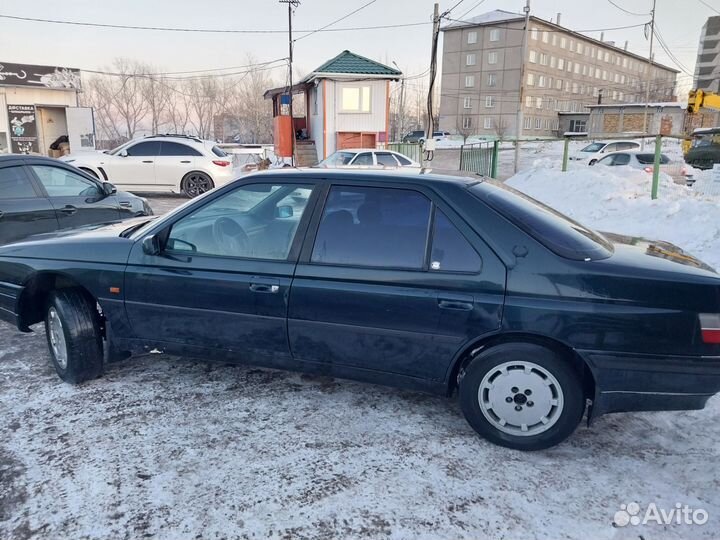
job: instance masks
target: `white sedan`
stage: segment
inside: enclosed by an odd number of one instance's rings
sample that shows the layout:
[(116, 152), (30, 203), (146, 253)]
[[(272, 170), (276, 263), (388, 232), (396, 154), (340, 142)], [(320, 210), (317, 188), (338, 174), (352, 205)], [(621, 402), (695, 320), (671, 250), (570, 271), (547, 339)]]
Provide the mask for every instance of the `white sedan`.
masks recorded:
[(343, 149), (332, 154), (327, 158), (319, 163), (317, 167), (328, 168), (361, 169), (382, 169), (421, 170), (421, 165), (400, 153), (388, 150), (366, 149)]
[(600, 159), (607, 154), (612, 152), (626, 150), (638, 150), (642, 147), (639, 142), (628, 140), (618, 140), (616, 141), (600, 141), (594, 142), (586, 146), (570, 157), (570, 161), (579, 161), (589, 165), (593, 165)]
[[(621, 166), (629, 167), (633, 169), (642, 170), (649, 174), (653, 174), (654, 162), (654, 152), (630, 151), (619, 151), (611, 153), (600, 159), (596, 162), (596, 166), (622, 167)], [(666, 154), (660, 154), (660, 171), (667, 174), (672, 177), (674, 182), (680, 184), (686, 184), (686, 166), (680, 162), (673, 162)]]

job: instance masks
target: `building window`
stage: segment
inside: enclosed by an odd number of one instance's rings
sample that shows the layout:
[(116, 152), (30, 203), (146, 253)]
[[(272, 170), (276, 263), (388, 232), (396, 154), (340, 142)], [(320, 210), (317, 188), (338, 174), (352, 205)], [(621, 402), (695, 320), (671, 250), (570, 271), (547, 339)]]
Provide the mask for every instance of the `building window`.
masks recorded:
[(602, 72), (602, 80), (607, 80), (607, 72), (608, 71), (604, 70)]
[(484, 120), (484, 128), (487, 129), (492, 129), (493, 127), (493, 122), (492, 118), (488, 117), (485, 117)]
[(569, 40), (569, 48), (570, 52), (575, 52), (575, 43), (573, 39)]
[(492, 42), (496, 42), (500, 40), (500, 30), (498, 29), (491, 29), (489, 35), (489, 41)]
[(545, 98), (545, 109), (548, 110), (552, 110), (553, 106), (553, 98)]
[(466, 66), (472, 66), (476, 65), (476, 55), (473, 53), (466, 55)]
[(545, 130), (549, 130), (550, 128), (550, 119), (545, 119), (544, 122), (544, 128)]
[(534, 27), (531, 30), (531, 37), (533, 40), (537, 40), (538, 38), (538, 28)]
[(468, 116), (464, 116), (462, 122), (463, 129), (471, 129), (472, 125), (472, 118)]
[(466, 109), (471, 109), (472, 107), (472, 99), (469, 97), (464, 97), (463, 104), (463, 108)]
[(465, 78), (465, 87), (467, 88), (474, 87), (475, 83), (475, 77), (472, 75), (467, 75)]
[(543, 107), (543, 98), (541, 97), (537, 97), (536, 100), (536, 108), (538, 109), (542, 109)]
[(532, 117), (525, 117), (524, 120), (524, 128), (527, 129), (531, 129), (532, 127), (532, 121), (533, 121)]
[(591, 47), (591, 58), (596, 58), (596, 49), (595, 47)]
[(549, 32), (547, 31), (543, 31), (542, 34), (542, 40), (544, 43), (548, 43), (549, 41)]
[(560, 44), (561, 48), (565, 49), (567, 45), (567, 39), (564, 37), (562, 37), (560, 41)]
[(495, 105), (495, 100), (494, 96), (486, 96), (485, 105), (486, 108), (493, 108)]
[(580, 65), (579, 63), (575, 63), (574, 66), (574, 72), (575, 74), (579, 74), (580, 72)]
[(628, 64), (628, 60), (627, 58), (623, 58), (622, 64), (623, 68), (627, 68)]
[(497, 78), (495, 73), (489, 73), (487, 76), (487, 86), (492, 87), (496, 86), (497, 82)]
[(548, 65), (548, 55), (544, 53), (541, 53), (539, 56), (539, 61), (541, 65)]
[(563, 83), (562, 79), (556, 79), (556, 88), (557, 90), (561, 90), (562, 88), (562, 83)]
[(609, 62), (610, 60), (610, 55), (608, 51), (605, 51), (604, 56), (604, 60), (605, 62)]
[(489, 52), (488, 55), (488, 64), (497, 64), (498, 58), (498, 53), (496, 52)]
[(600, 78), (601, 74), (601, 70), (599, 68), (595, 68), (595, 78), (598, 79)]
[(358, 87), (350, 86), (344, 86), (341, 91), (341, 112), (352, 113), (371, 113), (371, 86), (365, 86)]
[(619, 101), (623, 101), (624, 97), (624, 96), (623, 92), (619, 92), (618, 95), (618, 97)]
[(570, 91), (571, 85), (569, 80), (565, 80), (564, 83), (564, 91), (569, 93)]
[(583, 54), (583, 44), (579, 42), (577, 44), (576, 52), (579, 54)]
[(532, 107), (533, 103), (533, 99), (532, 96), (526, 96), (525, 99), (525, 103), (526, 107)]
[(527, 76), (527, 85), (530, 86), (534, 86), (535, 78), (533, 73), (528, 73)]
[(537, 55), (536, 51), (532, 50), (530, 50), (529, 55), (529, 62), (532, 63), (537, 63)]
[(467, 35), (467, 43), (469, 44), (473, 44), (477, 43), (477, 32), (475, 31), (469, 31)]
[(572, 85), (572, 93), (577, 94), (579, 90), (579, 88), (578, 83), (573, 82)]
[(567, 70), (568, 72), (572, 72), (573, 64), (571, 61), (568, 61), (567, 64)]
[(598, 97), (599, 95), (599, 88), (597, 87), (593, 87), (593, 94), (592, 92), (593, 97)]
[(557, 45), (557, 34), (554, 34), (553, 32), (552, 39), (552, 45), (555, 46)]
[(558, 64), (557, 66), (559, 70), (564, 70), (565, 66), (565, 60), (562, 58), (558, 58)]
[(542, 126), (542, 119), (540, 118), (535, 118), (535, 128), (536, 130), (540, 130)]
[(556, 57), (552, 56), (550, 58), (550, 67), (552, 68), (556, 68), (557, 64), (557, 60)]
[(538, 87), (544, 88), (546, 84), (546, 80), (545, 76), (541, 75), (539, 76), (538, 77)]

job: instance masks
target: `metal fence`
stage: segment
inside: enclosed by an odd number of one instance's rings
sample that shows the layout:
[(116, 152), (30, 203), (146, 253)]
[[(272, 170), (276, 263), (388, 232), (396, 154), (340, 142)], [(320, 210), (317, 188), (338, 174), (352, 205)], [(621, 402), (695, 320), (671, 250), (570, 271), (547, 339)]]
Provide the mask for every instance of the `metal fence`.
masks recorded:
[(422, 153), (420, 144), (416, 143), (406, 143), (396, 142), (394, 143), (389, 143), (385, 146), (388, 150), (398, 152), (419, 163), (421, 162)]
[(493, 148), (493, 142), (479, 142), (477, 143), (465, 144), (460, 147), (460, 170), (473, 172), (487, 176), (494, 176), (494, 165), (493, 161), (495, 158)]

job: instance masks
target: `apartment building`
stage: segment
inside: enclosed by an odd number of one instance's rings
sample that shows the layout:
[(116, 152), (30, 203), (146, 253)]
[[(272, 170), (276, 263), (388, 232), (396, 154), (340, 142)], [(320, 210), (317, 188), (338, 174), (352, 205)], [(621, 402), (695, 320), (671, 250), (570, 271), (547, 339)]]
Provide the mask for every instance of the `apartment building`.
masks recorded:
[(520, 74), (524, 62), (523, 122), (522, 131), (523, 136), (553, 136), (559, 129), (558, 112), (585, 112), (588, 105), (601, 103), (644, 103), (646, 84), (650, 84), (650, 101), (674, 101), (677, 70), (658, 64), (649, 65), (647, 59), (607, 41), (586, 36), (565, 28), (554, 22), (530, 16), (527, 50), (523, 56), (524, 14), (496, 10), (461, 22), (453, 22), (443, 28), (443, 48), (439, 129), (458, 133), (491, 136), (516, 136), (518, 132), (516, 122), (520, 92)]
[(708, 18), (702, 28), (694, 77), (694, 87), (696, 88), (714, 92), (720, 92), (720, 16), (714, 16)]

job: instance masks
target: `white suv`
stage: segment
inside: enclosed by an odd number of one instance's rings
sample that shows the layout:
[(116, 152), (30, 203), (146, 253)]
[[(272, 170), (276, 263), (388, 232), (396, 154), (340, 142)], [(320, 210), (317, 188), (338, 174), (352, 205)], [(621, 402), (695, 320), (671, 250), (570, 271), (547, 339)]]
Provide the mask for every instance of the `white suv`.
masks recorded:
[(64, 156), (60, 159), (100, 179), (109, 181), (121, 189), (140, 192), (164, 192), (183, 193), (189, 197), (195, 197), (215, 187), (226, 184), (237, 176), (231, 157), (211, 141), (205, 141), (194, 137), (179, 135), (154, 135), (130, 141), (110, 151), (94, 153), (86, 152)]
[(580, 161), (588, 165), (593, 165), (601, 158), (608, 153), (625, 150), (638, 150), (642, 147), (639, 142), (627, 140), (620, 140), (616, 141), (602, 141), (594, 142), (586, 146), (570, 157), (570, 160)]

